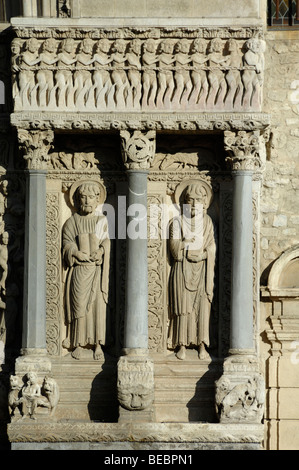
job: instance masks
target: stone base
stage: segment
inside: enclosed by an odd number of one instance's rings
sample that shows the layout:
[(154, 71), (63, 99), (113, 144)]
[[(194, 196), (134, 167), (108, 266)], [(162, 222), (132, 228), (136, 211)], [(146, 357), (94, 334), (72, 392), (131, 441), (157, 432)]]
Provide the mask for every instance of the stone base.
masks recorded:
[(223, 369), (223, 374), (220, 379), (216, 382), (216, 405), (219, 421), (226, 424), (235, 423), (261, 423), (264, 414), (265, 396), (265, 384), (263, 376), (259, 371), (259, 364), (257, 359), (254, 355), (240, 354), (229, 356), (224, 362)]
[(12, 450), (100, 450), (118, 450), (123, 451), (132, 450), (171, 450), (175, 451), (188, 450), (256, 450), (261, 449), (264, 436), (264, 428), (262, 424), (257, 425), (236, 424), (226, 425), (219, 423), (215, 424), (197, 423), (134, 423), (130, 424), (73, 422), (63, 423), (42, 423), (37, 422), (24, 422), (12, 423), (8, 425), (8, 436), (12, 446)]
[(153, 407), (149, 409), (145, 410), (131, 411), (133, 410), (127, 410), (121, 407), (119, 407), (119, 414), (118, 423), (150, 423), (155, 422), (155, 415)]

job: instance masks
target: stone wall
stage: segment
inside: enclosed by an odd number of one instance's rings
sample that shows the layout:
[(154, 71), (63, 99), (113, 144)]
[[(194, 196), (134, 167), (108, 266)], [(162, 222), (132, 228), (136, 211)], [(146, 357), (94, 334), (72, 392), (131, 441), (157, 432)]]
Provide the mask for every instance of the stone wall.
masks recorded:
[[(262, 286), (269, 286), (269, 276), (276, 268), (275, 260), (295, 250), (299, 240), (299, 224), (298, 211), (299, 195), (298, 162), (299, 86), (298, 78), (299, 66), (299, 32), (272, 31), (267, 33), (267, 49), (265, 61), (264, 110), (271, 114), (271, 135), (267, 150), (267, 159), (261, 195), (261, 251), (260, 261)], [(298, 449), (299, 443), (297, 438), (299, 423), (294, 404), (298, 399), (298, 365), (296, 360), (298, 309), (295, 278), (299, 275), (295, 263), (292, 268), (289, 264), (289, 274), (293, 268), (296, 273), (293, 281), (286, 284), (287, 292), (282, 292), (277, 279), (276, 293), (271, 292), (271, 288), (262, 289), (261, 316), (262, 359), (264, 363), (267, 381), (268, 395), (268, 404), (265, 423), (265, 446), (270, 449)], [(294, 264), (297, 257), (294, 253)]]

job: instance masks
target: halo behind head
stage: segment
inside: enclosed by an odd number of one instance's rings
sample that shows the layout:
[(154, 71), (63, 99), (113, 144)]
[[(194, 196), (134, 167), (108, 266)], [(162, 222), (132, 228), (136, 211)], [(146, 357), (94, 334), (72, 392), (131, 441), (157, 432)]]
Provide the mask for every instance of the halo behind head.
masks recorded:
[(201, 179), (193, 179), (189, 180), (186, 180), (182, 182), (176, 187), (174, 195), (175, 201), (175, 203), (179, 206), (185, 202), (182, 199), (188, 186), (199, 185), (204, 187), (206, 191), (208, 197), (207, 198), (207, 202), (205, 206), (205, 210), (206, 209), (211, 205), (213, 198), (213, 192), (211, 186), (205, 181)]
[(81, 186), (84, 185), (90, 186), (93, 185), (98, 186), (100, 193), (99, 204), (103, 204), (105, 202), (107, 194), (106, 195), (106, 190), (103, 184), (96, 180), (79, 180), (72, 184), (72, 185), (69, 191), (69, 196), (70, 204), (71, 204), (73, 208), (77, 209), (76, 201), (76, 197), (75, 197), (77, 189)]

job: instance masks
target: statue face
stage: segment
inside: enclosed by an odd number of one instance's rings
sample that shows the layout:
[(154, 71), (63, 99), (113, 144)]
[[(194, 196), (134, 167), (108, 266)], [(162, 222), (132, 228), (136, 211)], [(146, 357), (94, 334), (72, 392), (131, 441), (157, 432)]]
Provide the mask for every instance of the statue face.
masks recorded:
[(206, 208), (207, 202), (207, 194), (204, 187), (200, 187), (200, 191), (191, 191), (186, 193), (185, 200), (185, 204), (188, 204), (190, 207), (190, 214), (192, 218), (196, 215), (200, 214), (203, 208)]
[(84, 189), (79, 192), (79, 203), (80, 211), (81, 215), (86, 215), (94, 213), (94, 212), (99, 204), (99, 194), (98, 194), (94, 191), (88, 189)]

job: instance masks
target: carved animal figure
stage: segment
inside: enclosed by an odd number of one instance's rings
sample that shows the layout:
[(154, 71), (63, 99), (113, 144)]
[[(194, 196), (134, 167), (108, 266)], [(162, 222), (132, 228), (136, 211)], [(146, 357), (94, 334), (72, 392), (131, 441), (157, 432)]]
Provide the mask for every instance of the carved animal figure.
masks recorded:
[(48, 400), (49, 403), (50, 415), (53, 415), (55, 412), (59, 401), (60, 395), (59, 388), (55, 380), (49, 377), (45, 377), (43, 385), (43, 392)]
[(11, 417), (15, 415), (15, 411), (22, 402), (22, 398), (21, 397), (20, 392), (22, 388), (22, 385), (20, 384), (19, 377), (12, 375), (10, 377), (10, 390), (8, 396), (8, 403), (9, 413)]

